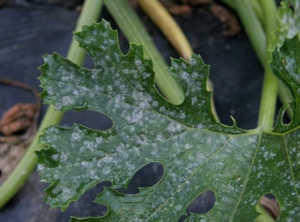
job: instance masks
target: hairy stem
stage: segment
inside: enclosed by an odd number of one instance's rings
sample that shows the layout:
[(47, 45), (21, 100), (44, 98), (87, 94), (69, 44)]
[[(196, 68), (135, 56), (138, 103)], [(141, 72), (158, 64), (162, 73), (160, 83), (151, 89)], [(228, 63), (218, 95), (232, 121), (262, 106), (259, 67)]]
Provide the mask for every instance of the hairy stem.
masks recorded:
[(138, 17), (133, 9), (132, 9), (127, 0), (104, 0), (105, 5), (113, 16), (119, 27), (123, 32), (129, 41), (138, 44), (143, 44), (144, 46), (145, 56), (152, 58), (155, 74), (155, 81), (158, 87), (166, 98), (167, 99), (174, 104), (178, 104), (182, 103), (184, 99), (184, 95), (181, 88), (173, 77), (167, 72), (166, 67), (167, 66), (163, 58), (155, 46), (152, 40)]
[[(39, 136), (44, 128), (53, 125), (59, 124), (63, 114), (62, 112), (58, 112), (54, 110), (53, 106), (50, 106), (48, 109), (36, 135), (23, 158), (5, 182), (1, 185), (0, 190), (0, 208), (2, 208), (15, 194), (25, 182), (31, 173), (34, 168), (36, 164), (36, 159), (35, 150), (40, 149), (42, 145), (38, 144)], [(86, 0), (84, 4), (82, 12), (77, 23), (76, 31), (79, 31), (83, 25), (90, 25), (93, 21), (97, 21), (98, 17), (100, 14), (103, 2), (102, 0)], [(73, 37), (70, 47), (67, 58), (73, 62), (79, 65), (83, 64), (84, 56), (84, 51), (78, 47), (78, 45)]]

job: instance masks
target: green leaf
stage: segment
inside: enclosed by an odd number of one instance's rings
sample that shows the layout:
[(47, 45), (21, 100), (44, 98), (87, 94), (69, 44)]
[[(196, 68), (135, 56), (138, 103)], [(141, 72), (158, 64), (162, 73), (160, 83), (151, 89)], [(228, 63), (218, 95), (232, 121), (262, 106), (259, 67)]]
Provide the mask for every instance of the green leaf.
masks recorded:
[(270, 43), (270, 50), (272, 51), (277, 47), (281, 47), (283, 44), (286, 38), (291, 39), (295, 36), (300, 32), (300, 0), (285, 0), (281, 2), (281, 6), (278, 9), (277, 18), (278, 16), (278, 28), (274, 32), (273, 36), (273, 40)]
[[(276, 132), (264, 132), (260, 129), (249, 133), (234, 126), (229, 127), (221, 124), (215, 120), (210, 107), (211, 92), (206, 91), (206, 82), (208, 78), (209, 66), (205, 65), (200, 56), (193, 54), (190, 65), (181, 59), (172, 61), (172, 65), (169, 71), (180, 83), (184, 89), (186, 98), (182, 104), (174, 105), (165, 100), (157, 91), (154, 84), (154, 74), (151, 60), (144, 59), (142, 47), (132, 44), (127, 55), (121, 55), (117, 39), (117, 32), (112, 30), (107, 22), (103, 21), (75, 34), (77, 40), (93, 59), (95, 66), (92, 70), (81, 68), (57, 54), (44, 56), (45, 63), (41, 68), (43, 74), (40, 78), (44, 91), (42, 95), (46, 103), (53, 104), (59, 110), (81, 110), (86, 109), (103, 113), (110, 117), (115, 125), (107, 131), (98, 131), (79, 125), (67, 129), (53, 126), (45, 129), (39, 141), (50, 146), (38, 152), (38, 167), (42, 180), (52, 184), (47, 188), (45, 201), (53, 207), (59, 207), (65, 210), (70, 202), (78, 199), (86, 190), (103, 181), (112, 181), (112, 187), (107, 187), (97, 197), (95, 202), (107, 205), (109, 210), (105, 216), (82, 219), (71, 218), (75, 221), (175, 221), (186, 212), (187, 206), (199, 195), (207, 190), (213, 190), (216, 196), (215, 208), (203, 215), (193, 214), (185, 221), (252, 221), (259, 215), (255, 210), (255, 206), (262, 195), (270, 192), (275, 194), (281, 206), (280, 219), (284, 221), (300, 221), (299, 189), (300, 185), (299, 171), (300, 163), (297, 159), (300, 155), (299, 125), (298, 118), (294, 118), (289, 126), (278, 123)], [(121, 187), (126, 187), (134, 174), (141, 168), (152, 162), (160, 162), (164, 167), (164, 174), (160, 181), (152, 187), (142, 188), (138, 194), (127, 195), (119, 193), (114, 189)], [(289, 73), (278, 71), (277, 75), (292, 89), (300, 88), (300, 83), (288, 80)], [(273, 66), (282, 71), (280, 64), (281, 57), (274, 56)], [(299, 116), (298, 102), (299, 97), (295, 94), (294, 111)], [(291, 49), (297, 50), (300, 43), (293, 40), (297, 46)]]
[[(274, 131), (279, 132), (283, 132), (288, 131), (300, 125), (300, 87), (299, 89), (300, 81), (299, 69), (300, 65), (300, 47), (299, 40), (296, 35), (292, 40), (286, 40), (284, 45), (279, 50), (275, 50), (273, 54), (273, 62), (271, 63), (271, 67), (274, 73), (287, 87), (290, 91), (293, 98), (293, 101), (284, 105), (281, 109), (279, 113), (279, 117), (276, 125)], [(281, 121), (286, 110), (287, 106), (290, 106), (294, 112), (293, 118), (290, 124), (285, 124)]]

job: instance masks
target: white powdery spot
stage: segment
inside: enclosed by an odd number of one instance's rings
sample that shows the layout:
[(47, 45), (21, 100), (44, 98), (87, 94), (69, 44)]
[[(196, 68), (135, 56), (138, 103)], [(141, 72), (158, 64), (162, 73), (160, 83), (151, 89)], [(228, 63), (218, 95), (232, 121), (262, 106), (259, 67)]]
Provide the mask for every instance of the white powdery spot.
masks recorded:
[(45, 168), (45, 166), (40, 164), (39, 164), (37, 168), (38, 171), (43, 171)]
[(103, 143), (103, 139), (104, 141), (103, 137), (97, 137), (96, 139), (96, 143), (99, 144)]
[(55, 161), (57, 161), (59, 156), (57, 155), (59, 154), (54, 154), (53, 156), (52, 154), (52, 159)]
[(181, 120), (186, 118), (186, 116), (184, 112), (183, 112), (179, 114), (179, 119), (181, 119)]
[(156, 140), (161, 141), (165, 139), (163, 135), (164, 134), (158, 133), (156, 136)]
[(198, 99), (197, 97), (192, 97), (191, 102), (192, 105), (195, 105), (197, 103)]
[(85, 168), (91, 168), (92, 166), (92, 164), (88, 162), (84, 161), (82, 163), (81, 161), (81, 166)]
[(94, 151), (94, 142), (90, 141), (84, 141), (83, 144), (84, 145), (89, 149), (92, 151)]
[(177, 123), (173, 122), (171, 122), (168, 126), (166, 130), (171, 134), (180, 133), (184, 128), (183, 126)]
[(50, 86), (48, 86), (47, 85), (46, 90), (48, 94), (49, 95), (53, 95), (55, 90)]
[(111, 156), (107, 156), (103, 158), (102, 161), (106, 163), (110, 163), (113, 159)]
[(136, 59), (135, 61), (135, 65), (138, 66), (139, 66), (143, 63), (142, 62), (140, 59)]
[(149, 109), (151, 108), (150, 104), (147, 102), (141, 102), (138, 104), (139, 108), (140, 108), (144, 110)]
[(81, 140), (81, 135), (78, 133), (72, 133), (71, 136), (71, 142), (77, 142)]
[(63, 188), (63, 190), (61, 191), (63, 191), (61, 195), (60, 196), (63, 201), (67, 201), (71, 196), (72, 198), (72, 193), (73, 193), (71, 189), (67, 188)]
[(103, 170), (103, 174), (109, 174), (111, 170), (110, 171), (110, 167), (104, 167)]
[(63, 96), (62, 99), (63, 105), (66, 106), (73, 104), (74, 104), (74, 99), (68, 96)]
[(62, 154), (60, 157), (60, 162), (63, 164), (67, 164), (67, 159), (68, 159), (66, 154)]
[(189, 150), (190, 149), (193, 147), (191, 144), (186, 144), (185, 147), (185, 149)]
[(188, 81), (189, 81), (190, 77), (190, 75), (186, 72), (182, 72), (181, 76), (183, 80)]

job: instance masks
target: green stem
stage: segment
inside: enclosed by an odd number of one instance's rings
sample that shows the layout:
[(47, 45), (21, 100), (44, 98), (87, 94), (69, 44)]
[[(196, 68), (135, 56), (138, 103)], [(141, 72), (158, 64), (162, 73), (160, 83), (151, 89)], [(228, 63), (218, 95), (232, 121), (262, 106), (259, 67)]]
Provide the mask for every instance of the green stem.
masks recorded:
[(172, 76), (167, 72), (166, 68), (167, 66), (163, 58), (159, 52), (156, 48), (152, 40), (138, 17), (133, 9), (132, 9), (127, 0), (104, 0), (105, 6), (106, 6), (114, 18), (118, 25), (130, 42), (133, 42), (137, 44), (143, 44), (144, 46), (145, 56), (152, 58), (155, 74), (155, 81), (158, 87), (162, 93), (168, 100), (174, 104), (180, 104), (184, 100), (184, 96), (182, 90), (178, 84)]
[(259, 118), (258, 123), (258, 127), (265, 129), (271, 130), (273, 126), (274, 120), (276, 103), (277, 95), (277, 91), (278, 83), (277, 79), (274, 75), (269, 65), (270, 64), (266, 64), (265, 69), (265, 74), (262, 92), (262, 95), (260, 105)]
[(277, 10), (276, 5), (274, 0), (259, 0), (259, 2), (263, 11), (265, 22), (265, 30), (268, 41), (270, 41), (272, 38), (272, 34), (275, 30), (277, 27), (277, 20), (276, 16), (277, 14)]
[[(13, 197), (24, 183), (31, 173), (34, 168), (36, 164), (36, 156), (34, 152), (42, 146), (38, 144), (39, 136), (43, 129), (51, 125), (55, 125), (59, 123), (63, 115), (62, 111), (61, 113), (54, 110), (53, 106), (49, 106), (49, 107), (44, 117), (37, 133), (26, 153), (20, 162), (4, 183), (0, 186), (0, 209)], [(81, 14), (77, 23), (76, 31), (79, 31), (83, 25), (88, 25), (97, 20), (100, 14), (103, 2), (102, 0), (86, 0)], [(83, 64), (84, 56), (84, 51), (78, 47), (78, 45), (73, 38), (70, 46), (67, 58), (79, 65)]]
[[(277, 14), (277, 10), (275, 2), (272, 0), (258, 0), (260, 4), (264, 14), (265, 20), (268, 24), (265, 24), (265, 29), (267, 36), (267, 37), (270, 41), (272, 38), (272, 34), (276, 28), (277, 26), (277, 20), (276, 16)], [(292, 96), (290, 92), (286, 86), (280, 81), (278, 79), (278, 94), (280, 99), (283, 104), (287, 101), (292, 101)], [(287, 111), (289, 117), (291, 118), (293, 114), (292, 108), (288, 107), (286, 111)], [(269, 54), (268, 61), (272, 61), (272, 56), (270, 52)]]
[[(247, 15), (253, 15), (253, 13), (247, 13), (247, 11), (252, 11), (249, 3), (245, 3), (249, 5), (241, 9), (241, 5), (244, 5), (242, 1), (237, 0), (237, 5), (233, 5), (232, 0), (222, 0), (226, 3), (231, 2), (230, 6), (239, 12), (239, 17), (244, 17), (242, 21), (247, 31), (247, 33), (261, 62), (263, 66), (270, 65), (266, 63), (266, 60), (271, 58), (271, 55), (266, 53), (267, 44), (266, 39), (271, 37), (266, 37), (267, 31), (269, 34), (273, 31), (271, 27), (276, 27), (276, 6), (274, 1), (269, 1), (259, 0), (251, 1), (252, 6), (253, 6), (257, 16), (265, 28), (264, 33), (261, 33), (261, 26), (257, 26), (257, 22), (251, 22), (252, 18)], [(278, 87), (278, 94), (280, 99), (283, 103), (286, 101), (291, 101), (292, 97), (289, 91), (286, 87), (281, 81), (277, 80), (279, 82)], [(287, 112), (290, 117), (292, 117), (292, 112), (291, 108), (287, 108)], [(248, 26), (252, 26), (252, 29), (248, 28)], [(259, 30), (259, 35), (255, 30)], [(260, 124), (263, 120), (259, 120)], [(265, 36), (262, 39), (262, 34)], [(269, 24), (265, 24), (267, 21)], [(244, 22), (248, 20), (248, 22)]]
[[(263, 128), (267, 128), (271, 129), (273, 127), (275, 111), (277, 96), (278, 82), (277, 78), (273, 74), (269, 64), (267, 61), (271, 61), (272, 55), (270, 51), (267, 51), (267, 46), (265, 49), (267, 52), (267, 60), (265, 63), (265, 75), (260, 106), (258, 125)], [(273, 31), (277, 28), (277, 22), (276, 18), (277, 10), (274, 0), (261, 0), (259, 2), (264, 13), (265, 23), (265, 30), (268, 43), (271, 39), (271, 36)]]
[(252, 3), (251, 4), (255, 12), (257, 17), (261, 23), (263, 26), (264, 24), (264, 18), (265, 20), (264, 15), (262, 9), (259, 3), (257, 2), (260, 0), (254, 0), (250, 2)]
[[(264, 23), (264, 16), (261, 8), (259, 3), (257, 2), (260, 0), (252, 0), (248, 3), (251, 4), (254, 11), (257, 17), (260, 21), (262, 23)], [(222, 0), (224, 3), (230, 7), (235, 10), (237, 9), (235, 4), (235, 0)]]
[(277, 78), (273, 74), (268, 62), (271, 58), (271, 53), (267, 51), (267, 41), (270, 41), (270, 37), (272, 32), (276, 27), (276, 8), (274, 0), (262, 0), (259, 2), (264, 16), (264, 30), (253, 9), (249, 0), (234, 0), (235, 7), (242, 21), (247, 33), (258, 56), (265, 69), (265, 74), (262, 92), (262, 96), (260, 106), (258, 125), (259, 127), (271, 129), (273, 125), (274, 119), (276, 102), (277, 94)]
[(252, 6), (249, 0), (233, 0), (235, 7), (236, 10), (240, 18), (254, 48), (258, 57), (262, 64), (265, 64), (267, 55), (266, 54), (267, 41), (265, 33), (263, 28), (259, 20), (256, 15)]
[[(83, 6), (82, 11), (79, 18), (78, 19), (76, 27), (75, 32), (81, 31), (82, 30), (82, 26), (86, 25), (90, 25), (94, 22), (97, 22), (100, 14), (102, 10), (104, 0), (86, 0)], [(84, 49), (80, 48), (78, 42), (76, 41), (74, 37), (73, 37), (69, 47), (69, 50), (67, 56), (68, 59), (73, 62), (80, 66), (81, 65), (83, 64), (85, 53)]]

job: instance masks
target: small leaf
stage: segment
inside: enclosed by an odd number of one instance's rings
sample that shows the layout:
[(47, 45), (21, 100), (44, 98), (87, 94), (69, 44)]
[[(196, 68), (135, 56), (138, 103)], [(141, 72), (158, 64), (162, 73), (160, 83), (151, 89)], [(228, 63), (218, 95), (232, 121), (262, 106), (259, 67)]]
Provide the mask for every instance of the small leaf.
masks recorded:
[(273, 35), (273, 39), (270, 44), (269, 50), (274, 51), (275, 47), (281, 47), (283, 44), (286, 38), (291, 39), (295, 36), (300, 32), (300, 0), (282, 0), (281, 5), (278, 9), (277, 18), (278, 16), (278, 27), (274, 33)]
[[(144, 59), (142, 46), (131, 45), (128, 54), (122, 55), (118, 46), (117, 33), (111, 29), (107, 22), (103, 21), (99, 24), (95, 24), (76, 34), (79, 44), (87, 51), (94, 61), (95, 67), (91, 70), (81, 68), (56, 54), (45, 56), (45, 63), (41, 68), (43, 73), (40, 79), (45, 90), (42, 94), (45, 102), (52, 104), (59, 110), (78, 110), (87, 109), (106, 114), (111, 118), (114, 124), (112, 128), (106, 131), (97, 131), (77, 124), (68, 129), (53, 126), (46, 129), (40, 139), (41, 143), (50, 145), (47, 149), (37, 151), (38, 159), (38, 167), (42, 180), (51, 183), (47, 190), (46, 202), (55, 207), (67, 208), (69, 203), (76, 200), (87, 190), (101, 181), (112, 181), (112, 187), (107, 187), (97, 197), (95, 202), (109, 206), (106, 216), (81, 219), (72, 218), (72, 221), (176, 221), (186, 210), (192, 200), (208, 189), (214, 191), (216, 199), (214, 209), (203, 215), (193, 214), (185, 221), (252, 221), (259, 215), (255, 210), (255, 206), (264, 193), (274, 193), (281, 206), (280, 220), (300, 220), (299, 188), (300, 182), (299, 172), (300, 162), (296, 160), (300, 155), (299, 124), (297, 118), (287, 127), (277, 125), (278, 132), (247, 132), (234, 126), (225, 126), (215, 120), (210, 107), (211, 93), (206, 90), (209, 68), (198, 55), (193, 54), (190, 65), (181, 59), (172, 61), (172, 65), (169, 71), (183, 86), (186, 98), (182, 104), (174, 105), (165, 100), (157, 91), (154, 84), (154, 74), (151, 60)], [(164, 175), (158, 183), (151, 187), (140, 189), (139, 193), (129, 195), (118, 193), (115, 188), (126, 187), (134, 174), (142, 167), (153, 162), (161, 163), (164, 168)], [(289, 80), (286, 73), (279, 72), (278, 76), (286, 81), (291, 90), (299, 89), (300, 83)], [(295, 94), (294, 107), (298, 117), (300, 112), (297, 108), (299, 96)], [(278, 68), (280, 56), (274, 56), (273, 66)], [(299, 48), (299, 42), (295, 42), (295, 48)], [(288, 47), (289, 42), (281, 48)]]

